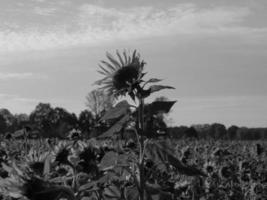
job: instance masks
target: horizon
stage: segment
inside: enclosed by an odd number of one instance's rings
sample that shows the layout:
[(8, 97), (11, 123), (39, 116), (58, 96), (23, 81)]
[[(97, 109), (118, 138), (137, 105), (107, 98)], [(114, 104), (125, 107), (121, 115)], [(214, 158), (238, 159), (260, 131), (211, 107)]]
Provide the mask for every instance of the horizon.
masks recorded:
[(50, 103), (52, 107), (63, 107), (68, 111), (76, 114), (85, 109), (86, 95), (96, 87), (91, 84), (102, 77), (97, 71), (100, 60), (107, 60), (105, 55), (107, 51), (114, 55), (116, 50), (137, 50), (146, 62), (145, 71), (149, 72), (146, 79), (153, 77), (163, 79), (162, 84), (172, 86), (177, 89), (162, 92), (151, 97), (149, 102), (159, 96), (166, 96), (169, 100), (178, 100), (169, 116), (173, 121), (170, 125), (177, 126), (184, 125), (221, 123), (228, 127), (232, 125), (251, 127), (267, 127), (267, 121), (267, 65), (267, 12), (267, 4), (264, 0), (254, 1), (250, 0), (224, 1), (215, 2), (211, 0), (198, 1), (194, 0), (177, 3), (173, 0), (161, 1), (144, 1), (139, 0), (128, 2), (121, 0), (110, 1), (100, 0), (87, 1), (83, 0), (72, 1), (68, 0), (53, 1), (45, 0), (34, 0), (20, 1), (11, 0), (0, 2), (0, 108), (5, 108), (14, 113), (30, 113), (39, 102)]

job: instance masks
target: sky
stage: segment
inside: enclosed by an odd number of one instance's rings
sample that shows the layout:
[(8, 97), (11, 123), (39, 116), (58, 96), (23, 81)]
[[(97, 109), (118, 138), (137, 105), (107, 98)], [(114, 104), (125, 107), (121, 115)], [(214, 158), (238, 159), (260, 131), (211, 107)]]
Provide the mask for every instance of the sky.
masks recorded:
[(47, 102), (54, 106), (64, 107), (70, 112), (78, 113), (86, 108), (85, 103), (85, 96), (96, 87), (93, 83), (102, 77), (97, 71), (100, 60), (105, 60), (105, 55), (107, 51), (114, 54), (117, 50), (121, 51), (125, 49), (131, 51), (137, 49), (147, 64), (144, 69), (148, 72), (147, 78), (155, 77), (164, 79), (163, 84), (173, 86), (177, 89), (156, 94), (151, 99), (163, 95), (177, 102), (169, 116), (172, 125), (186, 125), (208, 123), (222, 123), (228, 126), (234, 124), (239, 126), (258, 127), (267, 127), (267, 0), (261, 0), (201, 0), (163, 0), (135, 0), (131, 1), (117, 0), (0, 0), (0, 107), (9, 109), (13, 113), (30, 113), (39, 102)]

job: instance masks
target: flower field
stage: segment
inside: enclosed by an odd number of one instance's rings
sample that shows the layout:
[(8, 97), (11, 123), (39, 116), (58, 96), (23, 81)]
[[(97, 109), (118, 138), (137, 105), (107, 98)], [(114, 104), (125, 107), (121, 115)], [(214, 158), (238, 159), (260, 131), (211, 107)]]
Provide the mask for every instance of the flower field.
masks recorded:
[[(138, 151), (133, 141), (117, 140), (60, 140), (55, 139), (45, 140), (6, 140), (2, 141), (0, 150), (2, 167), (0, 169), (0, 190), (2, 199), (72, 199), (138, 199), (138, 189), (135, 182), (138, 177), (134, 174), (139, 173), (136, 163)], [(181, 162), (172, 164), (170, 157), (168, 164), (161, 162), (162, 152), (153, 157), (145, 156), (144, 161), (146, 182), (145, 199), (199, 199), (203, 200), (214, 199), (267, 199), (267, 161), (266, 152), (267, 146), (266, 142), (213, 141), (181, 140), (169, 142), (168, 145), (173, 145), (175, 150), (172, 156)]]

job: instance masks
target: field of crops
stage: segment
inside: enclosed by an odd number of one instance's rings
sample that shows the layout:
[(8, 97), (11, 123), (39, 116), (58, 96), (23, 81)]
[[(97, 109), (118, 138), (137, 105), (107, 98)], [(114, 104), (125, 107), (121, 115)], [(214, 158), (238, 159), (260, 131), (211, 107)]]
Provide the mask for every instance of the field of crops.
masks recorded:
[[(135, 156), (133, 152), (138, 152), (134, 141), (103, 140), (99, 141), (92, 139), (85, 141), (80, 140), (72, 141), (44, 140), (18, 141), (2, 141), (0, 150), (2, 167), (0, 169), (0, 185), (1, 199), (10, 199), (14, 198), (25, 199), (81, 199), (85, 200), (94, 199), (138, 199), (138, 189), (135, 183), (136, 179), (135, 173), (139, 173), (134, 163)], [(146, 199), (199, 199), (203, 200), (222, 199), (267, 199), (267, 161), (266, 152), (267, 146), (265, 142), (197, 141), (182, 140), (168, 143), (175, 146), (174, 156), (179, 159), (182, 163), (169, 164), (157, 162), (160, 158), (151, 159), (145, 156)], [(159, 157), (165, 155), (159, 154)], [(188, 166), (188, 168), (181, 167)]]

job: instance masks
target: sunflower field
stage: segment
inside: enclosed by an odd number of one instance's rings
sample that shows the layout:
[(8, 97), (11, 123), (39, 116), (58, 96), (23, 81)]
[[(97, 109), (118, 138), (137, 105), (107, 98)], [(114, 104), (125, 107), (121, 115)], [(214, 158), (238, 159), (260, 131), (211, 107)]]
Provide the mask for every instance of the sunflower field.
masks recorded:
[[(21, 141), (1, 141), (0, 158), (2, 165), (0, 169), (0, 185), (1, 199), (5, 200), (14, 199), (86, 199), (138, 199), (138, 189), (135, 184), (135, 176), (133, 172), (138, 172), (135, 168), (134, 161), (137, 157), (132, 152), (137, 149), (130, 141), (94, 140), (59, 141), (55, 140), (32, 140), (27, 142)], [(145, 159), (146, 194), (145, 199), (199, 199), (203, 200), (222, 199), (267, 199), (267, 171), (266, 142), (242, 142), (181, 140), (168, 143), (176, 148), (172, 155), (182, 162), (173, 165), (160, 162), (161, 158)]]

